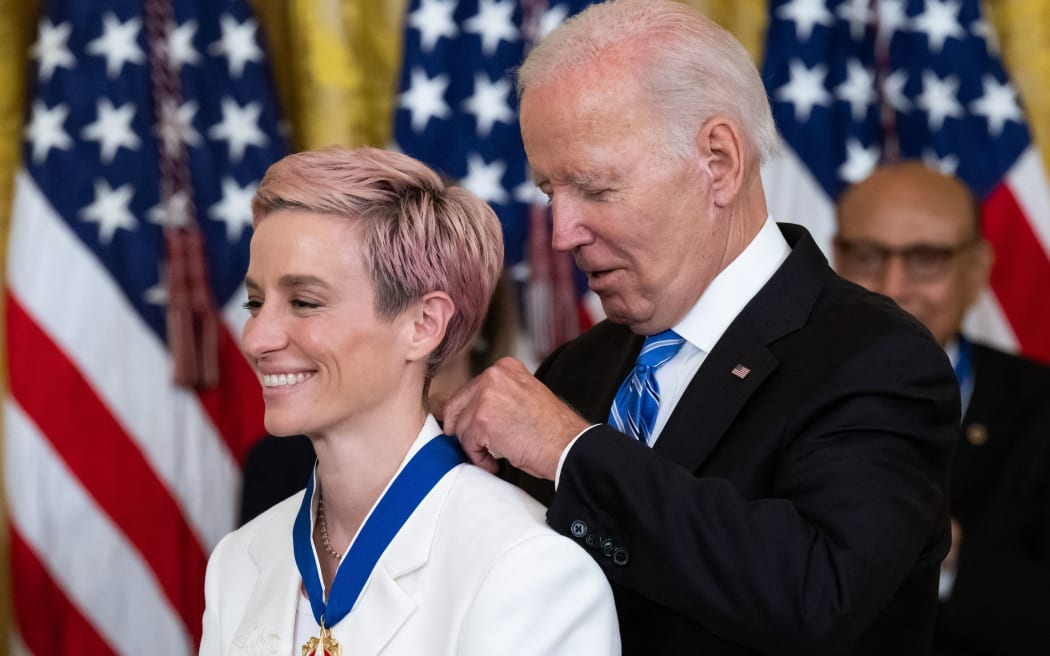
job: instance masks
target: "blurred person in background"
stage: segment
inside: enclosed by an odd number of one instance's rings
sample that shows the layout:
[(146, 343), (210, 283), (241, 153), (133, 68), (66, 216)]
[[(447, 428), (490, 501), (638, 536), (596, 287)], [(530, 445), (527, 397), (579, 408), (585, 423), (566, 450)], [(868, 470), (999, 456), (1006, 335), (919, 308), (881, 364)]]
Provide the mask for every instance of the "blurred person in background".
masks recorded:
[(965, 656), (1019, 654), (1050, 654), (1050, 531), (1050, 367), (971, 341), (962, 332), (962, 320), (988, 281), (993, 259), (992, 247), (982, 238), (979, 203), (960, 180), (933, 170), (915, 161), (879, 167), (870, 177), (846, 190), (837, 203), (837, 234), (834, 240), (834, 265), (841, 275), (871, 290), (886, 295), (923, 322), (950, 357), (960, 385), (963, 415), (950, 481), (949, 497), (953, 544), (941, 567), (935, 654)]

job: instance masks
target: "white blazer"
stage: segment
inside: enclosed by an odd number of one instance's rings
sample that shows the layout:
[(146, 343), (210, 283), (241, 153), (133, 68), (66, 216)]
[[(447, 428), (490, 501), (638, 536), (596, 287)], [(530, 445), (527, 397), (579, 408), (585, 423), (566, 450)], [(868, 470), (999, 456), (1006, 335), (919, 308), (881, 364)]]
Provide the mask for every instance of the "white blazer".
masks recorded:
[[(423, 500), (382, 555), (351, 612), (331, 629), (346, 655), (473, 655), (620, 654), (620, 642), (612, 593), (600, 568), (581, 548), (545, 525), (545, 509), (522, 491), (476, 467), (464, 464), (452, 469)], [(301, 656), (293, 635), (301, 581), (293, 556), (292, 526), (303, 496), (301, 491), (222, 539), (212, 554), (207, 568), (201, 656), (261, 654)], [(409, 453), (437, 434), (431, 418)]]

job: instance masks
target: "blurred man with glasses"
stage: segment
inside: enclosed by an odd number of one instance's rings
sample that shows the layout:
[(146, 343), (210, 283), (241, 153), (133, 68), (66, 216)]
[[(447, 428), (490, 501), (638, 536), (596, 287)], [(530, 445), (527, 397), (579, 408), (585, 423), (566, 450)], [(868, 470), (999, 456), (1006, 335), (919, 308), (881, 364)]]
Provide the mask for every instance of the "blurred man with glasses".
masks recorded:
[(840, 196), (837, 207), (838, 231), (834, 241), (834, 264), (841, 276), (890, 297), (925, 324), (950, 357), (960, 383), (963, 419), (950, 484), (953, 545), (942, 566), (935, 654), (1050, 654), (1050, 634), (1046, 626), (1050, 613), (1050, 368), (970, 341), (960, 332), (964, 315), (988, 281), (993, 258), (991, 247), (981, 236), (979, 204), (963, 182), (910, 161), (881, 168)]

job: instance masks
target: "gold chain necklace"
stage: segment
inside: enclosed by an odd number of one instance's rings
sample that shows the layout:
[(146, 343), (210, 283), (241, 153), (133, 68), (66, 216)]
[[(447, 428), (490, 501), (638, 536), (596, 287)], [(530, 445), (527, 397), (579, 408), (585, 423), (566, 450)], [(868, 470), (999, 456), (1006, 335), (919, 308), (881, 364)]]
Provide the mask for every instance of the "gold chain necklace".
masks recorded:
[(322, 545), (329, 556), (338, 561), (342, 559), (342, 554), (334, 549), (330, 544), (325, 515), (323, 492), (318, 496), (318, 520), (321, 532)]

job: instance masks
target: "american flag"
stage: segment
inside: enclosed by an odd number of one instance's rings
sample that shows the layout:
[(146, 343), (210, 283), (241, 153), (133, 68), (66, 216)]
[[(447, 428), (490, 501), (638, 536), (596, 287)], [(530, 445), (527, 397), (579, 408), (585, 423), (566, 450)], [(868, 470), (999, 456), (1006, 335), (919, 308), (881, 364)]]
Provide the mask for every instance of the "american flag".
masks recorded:
[(989, 290), (967, 318), (966, 331), (993, 344), (1050, 362), (1050, 210), (1050, 187), (1040, 156), (1032, 143), (1021, 102), (1002, 65), (993, 29), (983, 16), (978, 0), (777, 0), (770, 3), (770, 17), (763, 73), (779, 130), (787, 145), (783, 156), (763, 170), (771, 209), (776, 218), (806, 223), (826, 250), (834, 231), (833, 201), (848, 183), (863, 179), (881, 159), (920, 159), (965, 181), (982, 202), (984, 230), (997, 255)]
[(284, 150), (256, 23), (244, 2), (231, 0), (114, 0), (107, 2), (45, 1), (35, 44), (22, 166), (18, 172), (10, 236), (6, 294), (9, 389), (4, 405), (5, 479), (11, 538), (11, 573), (15, 620), (12, 653), (195, 653), (200, 636), (205, 560), (219, 538), (234, 527), (242, 455), (263, 432), (259, 387), (236, 345), (242, 319), (241, 292), (250, 236), (250, 199), (263, 172)]
[(551, 253), (547, 200), (531, 181), (519, 131), (513, 69), (520, 64), (528, 47), (566, 18), (591, 3), (581, 0), (546, 2), (534, 0), (413, 0), (406, 13), (403, 59), (395, 119), (395, 140), (399, 148), (461, 183), (494, 208), (503, 223), (506, 270), (524, 290), (523, 314), (534, 357), (538, 358), (590, 325), (592, 315), (579, 303), (586, 285), (566, 255)]

